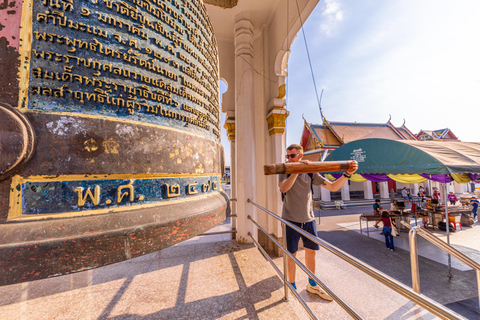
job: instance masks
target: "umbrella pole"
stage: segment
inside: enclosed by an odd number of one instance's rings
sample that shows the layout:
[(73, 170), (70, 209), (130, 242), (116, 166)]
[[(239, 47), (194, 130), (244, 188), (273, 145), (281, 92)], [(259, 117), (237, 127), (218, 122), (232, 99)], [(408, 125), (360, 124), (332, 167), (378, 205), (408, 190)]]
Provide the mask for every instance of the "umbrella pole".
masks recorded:
[[(445, 182), (443, 185), (444, 192), (444, 196), (445, 212), (446, 224), (447, 240), (447, 244), (450, 245), (450, 236), (449, 227), (450, 227), (449, 223), (447, 199), (447, 185)], [(449, 268), (448, 277), (450, 280), (454, 277), (453, 276), (451, 272), (451, 256), (448, 252), (448, 264)]]

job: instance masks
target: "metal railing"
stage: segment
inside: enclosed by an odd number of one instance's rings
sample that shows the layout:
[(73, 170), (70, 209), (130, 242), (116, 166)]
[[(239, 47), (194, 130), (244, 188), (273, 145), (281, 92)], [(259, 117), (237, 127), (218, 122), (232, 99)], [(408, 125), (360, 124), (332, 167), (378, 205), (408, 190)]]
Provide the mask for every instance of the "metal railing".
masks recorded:
[(420, 293), (420, 280), (418, 258), (418, 254), (416, 236), (419, 235), (423, 238), (465, 264), (476, 271), (477, 283), (477, 291), (479, 295), (479, 306), (480, 304), (480, 264), (479, 264), (470, 258), (447, 243), (443, 241), (427, 230), (416, 226), (414, 228), (402, 220), (401, 224), (410, 229), (409, 234), (410, 255), (411, 261), (412, 283), (414, 292)]
[[(451, 310), (425, 296), (421, 295), (402, 283), (375, 269), (325, 241), (308, 233), (270, 211), (253, 202), (253, 201), (247, 198), (247, 202), (253, 205), (281, 222), (282, 222), (283, 234), (285, 235), (285, 224), (291, 228), (358, 269), (364, 272), (393, 290), (432, 313), (444, 319), (465, 319), (465, 318)], [(287, 267), (286, 256), (292, 258), (295, 263), (323, 288), (341, 307), (355, 319), (363, 319), (360, 315), (352, 309), (341, 299), (327, 287), (299, 261), (288, 252), (285, 243), (285, 237), (283, 235), (284, 242), (283, 246), (267, 232), (255, 221), (249, 215), (248, 218), (270, 239), (284, 251), (284, 272), (283, 276), (272, 260), (249, 232), (249, 235), (265, 257), (273, 266), (283, 280), (285, 285), (285, 299), (288, 300), (288, 295), (287, 288), (290, 288), (312, 318), (317, 319), (317, 318), (287, 280)]]

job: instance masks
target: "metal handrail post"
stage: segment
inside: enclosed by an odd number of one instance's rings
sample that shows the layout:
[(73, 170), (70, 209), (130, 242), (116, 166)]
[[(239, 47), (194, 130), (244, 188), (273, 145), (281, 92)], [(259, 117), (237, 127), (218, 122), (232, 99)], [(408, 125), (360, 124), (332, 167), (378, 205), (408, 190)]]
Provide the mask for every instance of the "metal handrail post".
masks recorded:
[(419, 271), (418, 256), (417, 247), (416, 226), (409, 231), (410, 256), (411, 260), (412, 286), (413, 290), (418, 293), (420, 293), (420, 280)]
[[(430, 232), (424, 229), (420, 228), (416, 228), (416, 233), (434, 245), (443, 250), (465, 264), (471, 268), (476, 270), (477, 280), (477, 287), (479, 298), (479, 308), (480, 306), (480, 264), (470, 258), (447, 243), (439, 239), (434, 235)], [(412, 230), (412, 228), (410, 225), (402, 221), (401, 224)]]
[(286, 247), (287, 249), (286, 242), (286, 227), (285, 223), (282, 222), (282, 226), (283, 246), (283, 256), (284, 276), (284, 300), (287, 301), (289, 300), (288, 285), (287, 286), (288, 278), (288, 265), (287, 254), (285, 253)]
[(477, 269), (476, 271), (477, 281), (477, 287), (479, 298), (479, 307), (480, 305), (480, 270)]

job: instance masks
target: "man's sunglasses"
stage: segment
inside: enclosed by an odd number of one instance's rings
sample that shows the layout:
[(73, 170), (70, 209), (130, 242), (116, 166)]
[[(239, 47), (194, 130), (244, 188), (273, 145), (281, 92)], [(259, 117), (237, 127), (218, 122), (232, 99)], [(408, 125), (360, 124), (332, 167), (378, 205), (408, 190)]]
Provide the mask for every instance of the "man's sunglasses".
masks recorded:
[(296, 156), (300, 154), (298, 153), (294, 153), (296, 154), (292, 154), (288, 155), (288, 154), (284, 157), (288, 160), (289, 158), (293, 158), (292, 159), (296, 157)]

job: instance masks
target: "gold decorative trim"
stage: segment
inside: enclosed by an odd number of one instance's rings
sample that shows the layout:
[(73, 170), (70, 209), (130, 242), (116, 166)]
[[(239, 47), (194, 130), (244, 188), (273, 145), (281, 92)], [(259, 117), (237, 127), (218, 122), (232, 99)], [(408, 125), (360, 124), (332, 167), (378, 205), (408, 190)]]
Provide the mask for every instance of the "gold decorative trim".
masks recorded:
[(286, 95), (286, 84), (284, 84), (279, 87), (279, 97), (278, 95), (277, 99), (284, 99)]
[(285, 131), (286, 122), (286, 118), (289, 116), (289, 112), (283, 107), (274, 107), (269, 113), (266, 118), (268, 125), (269, 135), (279, 134), (283, 134)]
[(225, 122), (224, 127), (227, 131), (227, 136), (229, 141), (234, 142), (235, 140), (235, 119), (229, 118), (227, 118)]
[(20, 53), (19, 82), (19, 99), (17, 108), (24, 111), (28, 105), (28, 93), (30, 73), (31, 52), (32, 36), (32, 28), (33, 5), (32, 0), (24, 0), (22, 10), (20, 37), (20, 45), (19, 49)]

